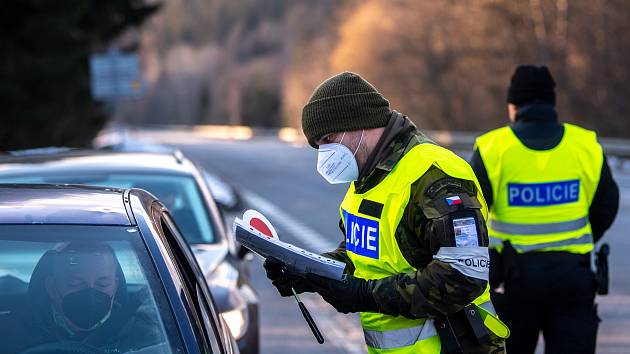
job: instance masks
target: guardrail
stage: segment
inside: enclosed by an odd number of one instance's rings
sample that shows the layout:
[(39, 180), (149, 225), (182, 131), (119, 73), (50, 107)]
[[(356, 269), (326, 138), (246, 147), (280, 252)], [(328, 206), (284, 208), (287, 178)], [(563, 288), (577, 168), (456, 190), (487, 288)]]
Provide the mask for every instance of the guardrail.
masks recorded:
[[(278, 138), (286, 142), (303, 146), (306, 142), (301, 130), (289, 127), (279, 128), (261, 128), (245, 126), (210, 125), (149, 125), (151, 126), (117, 127), (110, 127), (103, 132), (97, 140), (108, 140), (106, 136), (117, 135), (127, 137), (135, 131), (149, 133), (165, 132), (184, 133), (190, 133), (197, 137), (210, 139), (243, 140), (262, 137), (273, 138)], [(437, 143), (455, 150), (472, 150), (476, 138), (484, 132), (445, 131), (441, 130), (429, 130), (424, 132)], [(607, 156), (622, 159), (630, 159), (630, 139), (612, 138), (600, 138), (599, 140)]]
[[(425, 133), (437, 143), (454, 149), (472, 149), (476, 138), (484, 133), (481, 132), (461, 132), (439, 131), (426, 131)], [(615, 156), (619, 158), (630, 159), (630, 139), (612, 138), (598, 138), (605, 152), (609, 156)]]

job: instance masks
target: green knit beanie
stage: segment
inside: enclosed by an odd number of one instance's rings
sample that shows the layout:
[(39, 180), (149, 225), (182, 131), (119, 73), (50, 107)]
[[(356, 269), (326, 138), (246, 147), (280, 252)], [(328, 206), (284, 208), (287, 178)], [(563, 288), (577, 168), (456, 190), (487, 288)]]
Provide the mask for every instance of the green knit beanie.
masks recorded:
[(328, 79), (316, 88), (302, 112), (302, 129), (310, 145), (318, 149), (316, 141), (323, 136), (330, 133), (376, 128), (386, 126), (391, 116), (391, 112), (388, 101), (368, 82), (355, 73), (349, 72), (343, 72)]

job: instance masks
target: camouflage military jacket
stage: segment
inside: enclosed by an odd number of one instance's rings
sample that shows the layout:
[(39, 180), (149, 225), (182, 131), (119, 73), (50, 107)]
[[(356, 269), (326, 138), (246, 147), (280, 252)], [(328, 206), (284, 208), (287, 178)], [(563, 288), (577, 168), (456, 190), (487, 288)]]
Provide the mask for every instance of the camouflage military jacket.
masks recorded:
[[(396, 240), (403, 256), (417, 271), (400, 274), (377, 280), (373, 295), (379, 307), (379, 312), (395, 316), (401, 315), (410, 318), (419, 318), (430, 317), (457, 312), (483, 293), (487, 283), (482, 280), (466, 276), (449, 265), (433, 258), (441, 246), (454, 246), (452, 226), (447, 223), (449, 211), (441, 211), (431, 210), (432, 215), (438, 213), (441, 217), (428, 219), (425, 216), (426, 208), (432, 208), (432, 200), (443, 198), (447, 193), (464, 194), (476, 199), (476, 187), (473, 182), (450, 177), (436, 167), (432, 167), (412, 185), (410, 198), (396, 232)], [(418, 144), (433, 143), (415, 128), (400, 132), (385, 148), (381, 147), (381, 156), (377, 156), (373, 167), (354, 183), (357, 193), (363, 193), (379, 183), (392, 169), (405, 153)], [(323, 255), (345, 262), (349, 273), (354, 273), (354, 266), (346, 254), (345, 237), (338, 249)], [(471, 209), (470, 213), (482, 227), (479, 246), (488, 246), (487, 228), (479, 209)], [(344, 234), (343, 223), (339, 222)], [(452, 212), (457, 212), (455, 207)]]

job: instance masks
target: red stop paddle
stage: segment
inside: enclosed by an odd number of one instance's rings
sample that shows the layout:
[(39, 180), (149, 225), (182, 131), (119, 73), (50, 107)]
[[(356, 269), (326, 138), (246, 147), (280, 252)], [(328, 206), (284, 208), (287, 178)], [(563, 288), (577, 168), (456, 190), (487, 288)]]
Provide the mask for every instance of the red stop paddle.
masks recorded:
[(269, 237), (274, 237), (273, 233), (267, 224), (262, 220), (258, 218), (254, 217), (250, 220), (249, 224), (258, 231), (264, 235), (265, 235)]

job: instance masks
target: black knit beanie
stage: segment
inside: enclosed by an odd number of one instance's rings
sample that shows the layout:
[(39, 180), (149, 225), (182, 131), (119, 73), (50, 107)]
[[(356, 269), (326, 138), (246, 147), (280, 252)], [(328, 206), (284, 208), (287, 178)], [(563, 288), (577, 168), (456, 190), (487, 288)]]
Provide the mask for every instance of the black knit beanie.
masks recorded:
[(386, 126), (392, 113), (387, 100), (368, 82), (355, 73), (343, 72), (328, 79), (316, 88), (302, 112), (302, 129), (310, 145), (318, 149), (316, 141), (324, 135), (337, 132), (376, 128)]
[(518, 66), (511, 78), (511, 81), (507, 96), (507, 102), (520, 106), (536, 101), (544, 102), (554, 105), (556, 100), (555, 89), (555, 83), (549, 70), (546, 66), (522, 65)]

